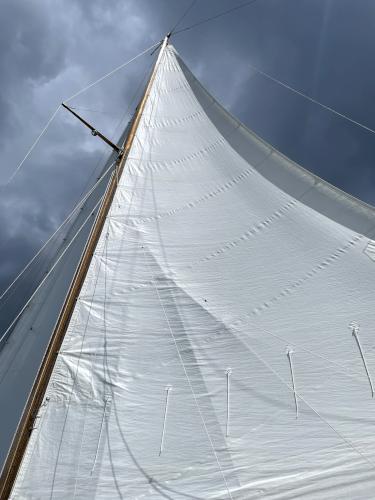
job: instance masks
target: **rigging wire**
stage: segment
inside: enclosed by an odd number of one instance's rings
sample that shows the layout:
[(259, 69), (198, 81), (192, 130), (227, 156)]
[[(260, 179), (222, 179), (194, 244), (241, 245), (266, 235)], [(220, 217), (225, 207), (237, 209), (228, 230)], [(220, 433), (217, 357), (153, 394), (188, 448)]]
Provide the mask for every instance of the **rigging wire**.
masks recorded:
[[(152, 45), (135, 56), (129, 60), (117, 67), (93, 82), (89, 84), (74, 94), (63, 101), (66, 103), (94, 86), (115, 73), (151, 50), (159, 44), (159, 42)], [(20, 170), (27, 159), (35, 148), (38, 143), (49, 127), (60, 109), (61, 105), (60, 103), (59, 105), (51, 116), (42, 130), (34, 142), (29, 149), (24, 157), (17, 166), (14, 171), (5, 183), (0, 186), (0, 187), (4, 188), (9, 185)]]
[(71, 106), (71, 109), (80, 111), (84, 111), (88, 112), (104, 114), (112, 116), (118, 116), (116, 117), (123, 116), (113, 111), (98, 110), (90, 108), (83, 107), (77, 106)]
[(322, 103), (316, 99), (300, 91), (263, 71), (251, 64), (249, 64), (250, 68), (262, 76), (285, 88), (317, 105), (341, 118), (346, 120), (355, 125), (375, 135), (375, 129), (365, 125), (364, 124), (353, 119), (349, 116), (340, 112), (333, 108), (329, 106)]
[[(90, 190), (84, 197), (75, 207), (73, 210), (43, 246), (6, 289), (2, 293), (0, 297), (0, 301), (30, 266), (41, 253), (57, 233), (68, 221), (80, 205), (86, 201), (86, 200), (106, 175), (112, 167), (114, 162), (113, 161), (106, 171), (99, 177), (97, 181)], [(36, 289), (24, 306), (21, 311), (12, 322), (5, 332), (0, 338), (0, 348), (4, 338), (16, 322), (28, 305), (46, 279), (75, 238), (82, 228), (81, 226), (67, 247), (66, 247), (61, 255)], [(117, 130), (129, 111), (147, 75), (146, 71), (131, 99), (130, 103), (115, 129)], [(141, 54), (146, 52), (151, 49), (148, 49)], [(104, 78), (103, 76), (100, 80), (101, 82)], [(97, 205), (92, 209), (95, 210)], [(121, 69), (119, 67), (115, 70)], [(140, 56), (140, 53), (136, 58)], [(86, 220), (84, 224), (88, 221)], [(155, 44), (154, 46), (159, 44)]]
[(173, 27), (170, 32), (172, 34), (174, 33), (178, 25), (180, 25), (183, 20), (194, 6), (195, 5), (197, 0), (192, 0), (192, 1), (188, 7), (183, 13), (177, 21)]
[(95, 85), (99, 83), (110, 76), (111, 76), (121, 69), (125, 67), (131, 63), (157, 46), (160, 42), (158, 41), (129, 60), (115, 68), (106, 74), (86, 86), (68, 98), (64, 100), (64, 103), (67, 103), (79, 95), (83, 93)]
[[(88, 198), (108, 173), (115, 162), (112, 162), (110, 166), (106, 169), (104, 173), (101, 173), (97, 180), (87, 193), (78, 202), (70, 213), (66, 218), (49, 238), (8, 286), (0, 295), (0, 309), (6, 304), (1, 302), (5, 296), (24, 274), (29, 269), (31, 265), (38, 257), (63, 227), (67, 224), (79, 207), (83, 205)], [(130, 100), (129, 104), (114, 129), (111, 135), (115, 135), (124, 120), (125, 119), (134, 103), (140, 89), (146, 79), (148, 70), (152, 63), (146, 67), (147, 68)], [(80, 196), (82, 196), (90, 183), (91, 178), (104, 158), (106, 152), (103, 153), (96, 166), (93, 173), (90, 176), (86, 184), (86, 186), (82, 191)], [(52, 121), (53, 117), (49, 120)], [(46, 125), (44, 132), (47, 128)], [(14, 289), (12, 293), (14, 293)]]
[(29, 149), (24, 157), (18, 165), (14, 171), (8, 179), (1, 187), (3, 188), (8, 186), (12, 181), (22, 167), (23, 165), (34, 149), (53, 121), (57, 114), (60, 109), (61, 105), (59, 104), (55, 111), (53, 113), (40, 133)]
[[(110, 133), (109, 137), (113, 139), (114, 142), (117, 142), (117, 134), (120, 127), (128, 115), (130, 110), (134, 103), (140, 90), (146, 79), (149, 70), (152, 64), (152, 61), (147, 67), (135, 91), (132, 96), (128, 105), (117, 124)], [(107, 154), (104, 150), (96, 165), (92, 173), (89, 177), (86, 183), (84, 188), (81, 192), (80, 196), (82, 196), (90, 184), (91, 180), (95, 173)]]
[(95, 212), (102, 200), (104, 196), (103, 194), (93, 208), (88, 216), (79, 228), (77, 232), (58, 258), (35, 290), (32, 295), (25, 304), (10, 324), (6, 330), (0, 338), (0, 350), (2, 345), (2, 344), (7, 338), (8, 334), (28, 306), (39, 290), (56, 267), (67, 251), (73, 243), (85, 225)]
[(240, 9), (251, 5), (257, 2), (259, 0), (250, 0), (248, 1), (236, 6), (221, 12), (215, 15), (197, 22), (191, 25), (176, 31), (173, 34), (175, 35), (192, 29), (203, 24), (224, 16), (235, 11)]
[(108, 168), (101, 176), (98, 180), (82, 199), (77, 203), (73, 209), (65, 219), (50, 237), (32, 258), (20, 272), (8, 287), (1, 293), (0, 298), (0, 302), (16, 282), (20, 278), (46, 247), (57, 234), (69, 221), (77, 211), (87, 200), (92, 193), (96, 188), (100, 184), (116, 162), (112, 162)]
[[(355, 125), (375, 135), (375, 129), (372, 128), (358, 121), (343, 113), (342, 113), (331, 107), (322, 103), (316, 99), (300, 91), (265, 72), (251, 64), (248, 65), (256, 72), (261, 75), (291, 91), (317, 105), (341, 118), (346, 120)], [(255, 4), (259, 0), (251, 0), (246, 2), (210, 17), (204, 19), (182, 29), (171, 32), (175, 35), (184, 32), (233, 12), (242, 8)]]

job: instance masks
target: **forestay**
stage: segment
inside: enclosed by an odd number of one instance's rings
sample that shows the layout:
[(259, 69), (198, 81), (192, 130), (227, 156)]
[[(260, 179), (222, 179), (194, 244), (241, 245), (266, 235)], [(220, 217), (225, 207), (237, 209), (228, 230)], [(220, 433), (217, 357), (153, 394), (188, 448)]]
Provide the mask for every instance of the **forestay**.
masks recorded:
[(375, 485), (374, 402), (371, 391), (375, 360), (373, 335), (375, 320), (373, 241), (375, 226), (374, 210), (332, 187), (291, 162), (254, 135), (216, 103), (192, 75), (170, 45), (161, 60), (130, 154), (56, 363), (50, 383), (13, 490), (12, 498), (143, 499), (303, 499), (372, 498)]

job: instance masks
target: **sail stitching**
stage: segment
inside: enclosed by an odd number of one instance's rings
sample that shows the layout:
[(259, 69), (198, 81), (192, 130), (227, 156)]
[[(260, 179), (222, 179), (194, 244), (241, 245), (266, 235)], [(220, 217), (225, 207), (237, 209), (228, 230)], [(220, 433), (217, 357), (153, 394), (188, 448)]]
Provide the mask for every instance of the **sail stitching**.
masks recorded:
[(301, 277), (290, 285), (281, 290), (277, 295), (275, 295), (270, 299), (266, 301), (261, 305), (256, 307), (249, 313), (246, 315), (258, 315), (263, 311), (270, 308), (272, 306), (278, 301), (291, 294), (320, 272), (327, 269), (326, 268), (330, 265), (336, 262), (339, 258), (345, 254), (363, 238), (360, 236), (355, 236), (342, 246), (337, 248), (325, 259), (315, 266)]
[(170, 127), (175, 127), (181, 125), (185, 125), (189, 122), (200, 118), (202, 124), (202, 121), (209, 123), (209, 120), (205, 114), (203, 110), (199, 110), (187, 115), (180, 117), (168, 118), (164, 118), (154, 122), (147, 127), (159, 130)]
[(132, 217), (132, 219), (136, 225), (141, 223), (150, 222), (175, 215), (176, 214), (187, 209), (195, 208), (199, 204), (203, 203), (225, 192), (236, 185), (241, 181), (247, 178), (254, 173), (254, 168), (255, 167), (251, 166), (240, 174), (234, 177), (230, 180), (220, 186), (219, 186), (200, 197), (192, 201), (190, 201), (179, 207), (172, 209), (167, 212), (163, 212), (158, 214), (159, 215), (144, 217)]
[(297, 204), (297, 200), (293, 199), (273, 212), (273, 213), (263, 220), (251, 227), (239, 236), (227, 243), (223, 246), (212, 252), (206, 256), (201, 258), (193, 263), (186, 266), (188, 268), (192, 268), (200, 264), (208, 261), (232, 249), (242, 243), (246, 241), (260, 232), (268, 228), (273, 223), (283, 216), (291, 209)]

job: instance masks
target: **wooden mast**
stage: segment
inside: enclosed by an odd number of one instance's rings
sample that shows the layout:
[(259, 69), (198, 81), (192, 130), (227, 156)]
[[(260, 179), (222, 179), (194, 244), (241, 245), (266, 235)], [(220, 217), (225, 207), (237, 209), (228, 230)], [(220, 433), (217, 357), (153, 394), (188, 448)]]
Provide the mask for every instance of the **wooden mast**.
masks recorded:
[(117, 187), (117, 182), (123, 171), (129, 151), (131, 147), (157, 72), (158, 67), (170, 37), (170, 33), (164, 38), (156, 61), (147, 84), (142, 98), (136, 110), (123, 150), (119, 155), (116, 167), (116, 175), (112, 175), (85, 248), (59, 316), (49, 344), (22, 415), (4, 466), (0, 479), (0, 500), (5, 500), (9, 498), (25, 451), (27, 446), (35, 418), (41, 406), (57, 357), (58, 352), (65, 336), (74, 307), (87, 273)]

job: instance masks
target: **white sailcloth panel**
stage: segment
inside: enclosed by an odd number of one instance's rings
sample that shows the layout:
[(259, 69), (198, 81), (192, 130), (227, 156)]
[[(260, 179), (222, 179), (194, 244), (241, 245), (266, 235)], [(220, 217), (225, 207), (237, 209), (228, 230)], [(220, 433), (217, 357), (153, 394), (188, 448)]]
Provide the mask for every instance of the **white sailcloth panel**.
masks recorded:
[(13, 499), (219, 499), (371, 499), (375, 488), (374, 400), (372, 396), (372, 377), (375, 372), (375, 303), (373, 290), (375, 263), (366, 250), (375, 226), (374, 211), (324, 183), (287, 160), (229, 116), (203, 89), (169, 45), (163, 57), (128, 160), (66, 336), (13, 491)]

